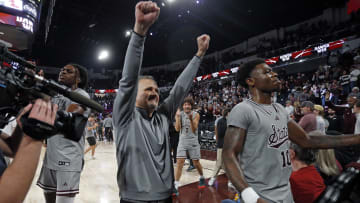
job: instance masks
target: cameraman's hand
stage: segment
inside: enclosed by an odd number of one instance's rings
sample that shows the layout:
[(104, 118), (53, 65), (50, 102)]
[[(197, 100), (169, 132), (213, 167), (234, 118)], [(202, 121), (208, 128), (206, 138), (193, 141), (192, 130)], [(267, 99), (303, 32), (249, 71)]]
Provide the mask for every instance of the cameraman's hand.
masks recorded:
[(58, 111), (58, 106), (55, 104), (53, 104), (49, 101), (47, 102), (41, 99), (37, 99), (34, 104), (30, 104), (26, 106), (17, 118), (17, 123), (22, 129), (22, 125), (20, 120), (22, 116), (26, 113), (30, 111), (28, 118), (33, 118), (51, 125), (54, 125), (57, 109)]
[(196, 54), (199, 58), (200, 57), (204, 56), (209, 47), (210, 40), (210, 36), (205, 34), (202, 35), (197, 38), (198, 50)]
[(149, 1), (142, 1), (136, 4), (135, 12), (136, 22), (134, 28), (134, 32), (143, 36), (146, 36), (147, 32), (150, 27), (158, 18), (160, 13), (160, 9), (155, 2)]

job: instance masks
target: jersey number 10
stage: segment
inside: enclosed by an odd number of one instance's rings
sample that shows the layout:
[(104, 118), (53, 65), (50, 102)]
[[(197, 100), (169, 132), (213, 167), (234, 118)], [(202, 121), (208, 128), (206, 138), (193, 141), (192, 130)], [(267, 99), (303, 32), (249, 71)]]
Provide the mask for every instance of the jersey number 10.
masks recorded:
[(289, 150), (285, 150), (287, 151), (282, 151), (281, 154), (283, 162), (283, 167), (291, 166), (290, 156), (289, 154)]

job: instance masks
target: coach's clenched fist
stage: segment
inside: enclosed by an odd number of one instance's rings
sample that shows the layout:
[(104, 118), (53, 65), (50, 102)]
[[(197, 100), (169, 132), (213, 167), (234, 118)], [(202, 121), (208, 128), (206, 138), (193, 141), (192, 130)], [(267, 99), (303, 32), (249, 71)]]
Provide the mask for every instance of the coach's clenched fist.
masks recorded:
[(160, 12), (160, 9), (155, 2), (149, 1), (142, 1), (138, 3), (137, 4), (135, 10), (136, 23), (135, 24), (134, 28), (134, 32), (143, 36), (146, 36), (146, 34), (151, 25), (156, 21), (159, 16)]
[(210, 36), (208, 35), (204, 34), (202, 35), (197, 38), (198, 50), (196, 55), (199, 57), (200, 57), (204, 56), (209, 47), (210, 40)]

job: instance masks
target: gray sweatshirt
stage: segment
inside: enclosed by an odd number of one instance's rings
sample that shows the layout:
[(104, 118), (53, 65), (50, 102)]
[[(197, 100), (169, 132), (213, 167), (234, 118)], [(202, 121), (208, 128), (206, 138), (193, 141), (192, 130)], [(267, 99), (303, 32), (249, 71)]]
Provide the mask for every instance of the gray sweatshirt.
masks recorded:
[(136, 98), (138, 87), (138, 79), (142, 62), (145, 38), (139, 36), (133, 32), (130, 40), (126, 55), (124, 67), (121, 80), (119, 82), (119, 89), (114, 102), (113, 116), (114, 132), (116, 144), (118, 168), (117, 177), (121, 198), (128, 200), (150, 201), (161, 200), (165, 199), (171, 196), (174, 180), (169, 141), (169, 125), (176, 112), (177, 108), (188, 93), (193, 81), (199, 68), (201, 61), (199, 57), (194, 57), (177, 80), (169, 95), (153, 114), (150, 118), (145, 110), (140, 108), (135, 107)]

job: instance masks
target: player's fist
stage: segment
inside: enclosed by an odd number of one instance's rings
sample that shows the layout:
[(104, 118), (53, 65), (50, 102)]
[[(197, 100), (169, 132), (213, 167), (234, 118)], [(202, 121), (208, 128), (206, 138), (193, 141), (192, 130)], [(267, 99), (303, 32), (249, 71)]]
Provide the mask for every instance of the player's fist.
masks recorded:
[(160, 12), (160, 9), (155, 2), (149, 1), (142, 1), (136, 4), (135, 11), (136, 22), (134, 27), (134, 31), (139, 34), (143, 36), (145, 36), (148, 30), (152, 24), (156, 21), (159, 16)]
[(176, 118), (180, 118), (180, 109), (177, 109), (176, 116)]
[(193, 119), (193, 116), (191, 111), (188, 115), (190, 121), (194, 120)]
[(209, 47), (210, 40), (210, 36), (206, 34), (204, 34), (200, 36), (197, 39), (198, 51), (196, 55), (200, 57), (204, 56)]

